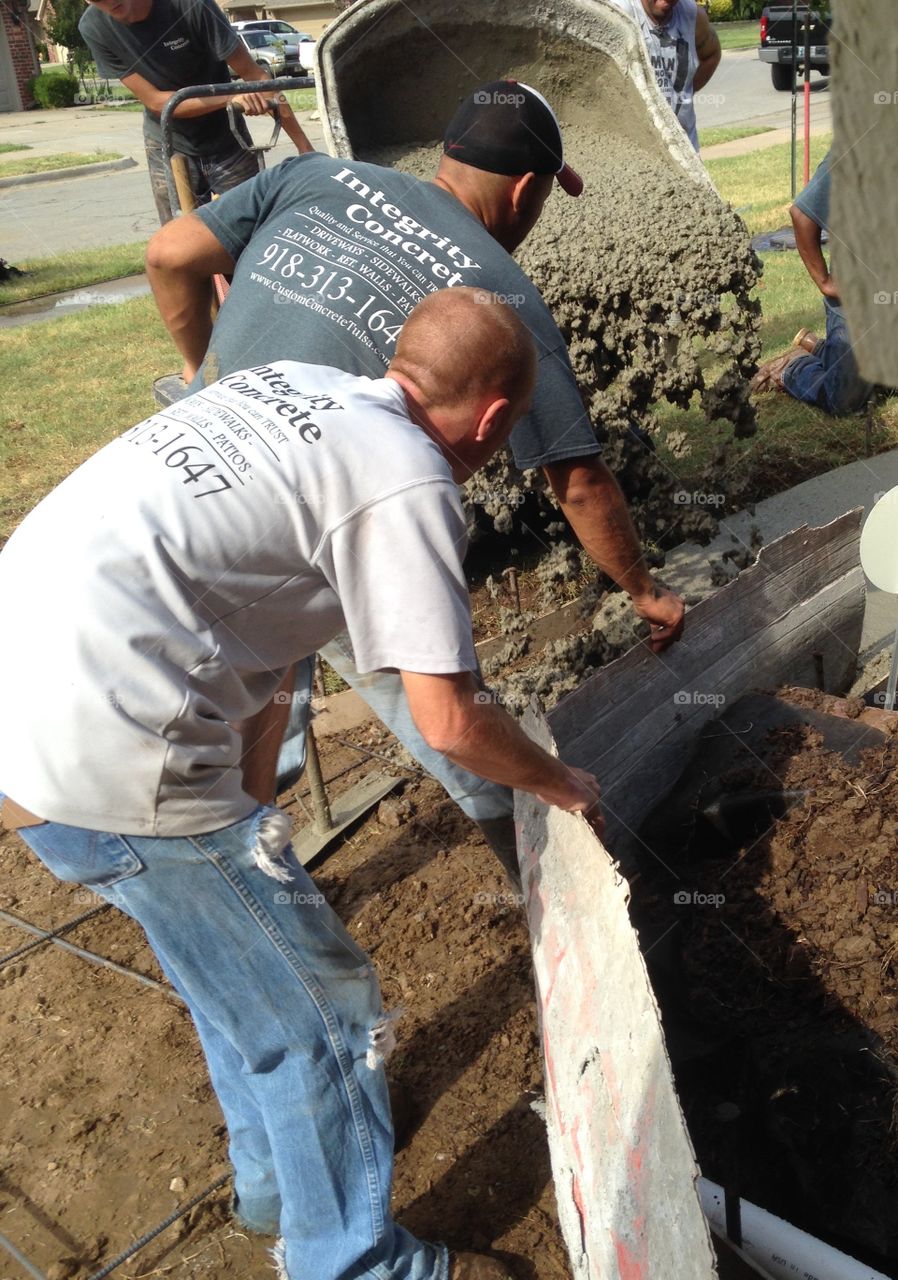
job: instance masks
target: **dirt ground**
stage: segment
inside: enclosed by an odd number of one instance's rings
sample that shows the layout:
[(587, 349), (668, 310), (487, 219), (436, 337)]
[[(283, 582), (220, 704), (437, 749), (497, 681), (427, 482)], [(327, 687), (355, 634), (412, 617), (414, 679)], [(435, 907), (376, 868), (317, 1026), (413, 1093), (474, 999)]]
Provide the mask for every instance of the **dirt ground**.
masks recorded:
[[(408, 784), (400, 801), (369, 817), (315, 873), (315, 879), (378, 967), (387, 1006), (405, 1009), (388, 1071), (408, 1141), (397, 1157), (394, 1204), (400, 1221), (423, 1237), (525, 1259), (521, 1280), (566, 1280), (568, 1272), (557, 1222), (543, 1121), (530, 1105), (543, 1096), (526, 928), (495, 860), (473, 827), (430, 779)], [(182, 1007), (165, 995), (53, 947), (43, 946), (0, 970), (0, 1111), (3, 1115), (0, 1231), (53, 1280), (88, 1276), (228, 1169), (223, 1124), (191, 1025)], [(124, 1280), (147, 1276), (239, 1278), (270, 1275), (264, 1240), (247, 1236), (228, 1219), (226, 1190), (220, 1190), (113, 1273)], [(36, 863), (15, 835), (2, 833), (3, 909), (45, 928), (55, 927), (99, 903), (84, 890), (58, 883)], [(69, 940), (143, 973), (162, 978), (138, 926), (110, 908), (66, 935)], [(335, 743), (322, 749), (323, 770), (338, 792), (381, 764)], [(388, 736), (371, 725), (347, 737), (378, 753)], [(19, 929), (0, 924), (0, 956), (29, 941)], [(17, 1280), (28, 1274), (0, 1250), (0, 1279)]]
[[(850, 762), (828, 747), (816, 727), (778, 729), (754, 768), (727, 768), (730, 792), (777, 786), (805, 795), (763, 836), (726, 851), (712, 840), (694, 841), (676, 865), (678, 891), (694, 895), (686, 910), (660, 876), (637, 884), (634, 909), (659, 995), (684, 1108), (703, 1172), (894, 1276), (898, 1274), (896, 1095), (898, 1076), (898, 881), (894, 872), (898, 814), (898, 737), (877, 736)], [(507, 885), (477, 832), (431, 781), (393, 762), (405, 785), (319, 866), (314, 878), (378, 967), (387, 1006), (404, 1010), (389, 1070), (403, 1144), (396, 1161), (394, 1212), (416, 1234), (516, 1260), (521, 1280), (568, 1280), (539, 1105), (543, 1090), (526, 930)], [(228, 1169), (223, 1124), (184, 1008), (159, 991), (44, 945), (0, 969), (0, 1110), (3, 1116), (0, 1230), (52, 1280), (84, 1280)], [(266, 1240), (250, 1237), (231, 1222), (222, 1188), (113, 1273), (124, 1280), (158, 1276), (228, 1279), (270, 1275)], [(11, 833), (2, 838), (4, 910), (51, 928), (98, 904), (92, 894), (53, 881)], [(322, 742), (323, 771), (336, 793), (373, 769), (389, 768), (390, 736), (374, 722)], [(150, 976), (161, 977), (137, 925), (110, 908), (67, 935), (73, 942)], [(0, 957), (29, 940), (20, 930), (0, 924)], [(0, 1280), (19, 1280), (28, 1273), (0, 1254)], [(303, 823), (303, 784), (290, 810)], [(701, 896), (724, 895), (722, 904), (701, 905)]]
[[(780, 727), (721, 764), (718, 777), (702, 753), (678, 785), (677, 808), (667, 805), (668, 847), (654, 846), (676, 875), (658, 872), (637, 888), (637, 918), (660, 1000), (684, 1109), (703, 1173), (890, 1275), (898, 1276), (898, 1019), (898, 872), (898, 741), (894, 717), (883, 733), (859, 720), (860, 702), (843, 703), (834, 724), (823, 695), (807, 691), (787, 696), (803, 715), (821, 715), (811, 723)], [(771, 788), (794, 793), (792, 805), (766, 834), (729, 841), (720, 835), (721, 796), (769, 795)], [(730, 730), (747, 732), (756, 709), (731, 713)], [(692, 828), (686, 843), (679, 842), (679, 813), (692, 807)], [(706, 749), (720, 753), (720, 732)], [(854, 724), (856, 745), (844, 746)], [(710, 809), (716, 828), (701, 817)]]

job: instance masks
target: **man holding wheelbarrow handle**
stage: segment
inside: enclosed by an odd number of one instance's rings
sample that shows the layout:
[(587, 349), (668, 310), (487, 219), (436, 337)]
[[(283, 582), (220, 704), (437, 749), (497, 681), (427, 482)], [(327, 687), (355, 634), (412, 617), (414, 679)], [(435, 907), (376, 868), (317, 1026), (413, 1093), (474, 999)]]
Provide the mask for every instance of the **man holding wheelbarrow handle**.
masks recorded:
[[(227, 83), (231, 71), (246, 81), (268, 79), (213, 0), (91, 0), (78, 26), (95, 60), (99, 75), (121, 81), (144, 105), (144, 139), (153, 194), (161, 224), (172, 220), (159, 120), (163, 107), (175, 91), (194, 85)], [(244, 147), (251, 142), (244, 122), (238, 124), (244, 143), (232, 134), (226, 107), (232, 101), (248, 115), (264, 115), (271, 105), (267, 94), (247, 93), (184, 100), (174, 111), (174, 149), (187, 160), (191, 186), (198, 205), (250, 178), (259, 171), (258, 155)], [(314, 150), (282, 94), (277, 106), (280, 123), (300, 154)]]

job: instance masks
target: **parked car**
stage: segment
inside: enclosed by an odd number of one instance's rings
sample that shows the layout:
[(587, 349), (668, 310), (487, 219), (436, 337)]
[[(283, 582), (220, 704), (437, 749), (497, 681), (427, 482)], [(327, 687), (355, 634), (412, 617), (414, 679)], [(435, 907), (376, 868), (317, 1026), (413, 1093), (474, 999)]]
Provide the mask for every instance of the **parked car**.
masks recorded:
[(805, 36), (804, 25), (807, 19), (810, 25), (810, 66), (825, 75), (829, 75), (829, 21), (817, 10), (810, 10), (806, 4), (798, 8), (798, 22), (797, 53), (793, 48), (793, 12), (791, 3), (764, 7), (760, 22), (760, 41), (759, 56), (761, 60), (770, 64), (773, 87), (778, 90), (791, 90), (793, 61), (798, 62), (799, 74), (803, 74)]
[[(254, 48), (262, 48), (259, 37), (279, 43), (283, 52), (283, 66), (274, 75), (307, 76), (314, 64), (315, 41), (308, 34), (298, 31), (288, 23), (280, 20), (245, 20), (232, 23), (233, 28), (247, 42), (252, 35)], [(253, 47), (249, 47), (254, 59), (259, 62)], [(268, 54), (263, 54), (264, 59), (268, 61)]]
[(256, 63), (271, 79), (286, 74), (287, 65), (286, 48), (282, 40), (266, 31), (248, 31), (239, 33), (241, 40)]

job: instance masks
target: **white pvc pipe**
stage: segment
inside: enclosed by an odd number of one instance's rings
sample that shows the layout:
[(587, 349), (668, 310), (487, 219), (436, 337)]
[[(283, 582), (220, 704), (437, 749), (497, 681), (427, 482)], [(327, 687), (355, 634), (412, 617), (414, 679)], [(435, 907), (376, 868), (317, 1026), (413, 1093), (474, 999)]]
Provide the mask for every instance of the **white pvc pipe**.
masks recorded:
[[(811, 1235), (747, 1201), (741, 1200), (742, 1249), (748, 1263), (757, 1262), (762, 1275), (768, 1275), (777, 1280), (890, 1280), (886, 1276), (822, 1242)], [(714, 1232), (727, 1240), (724, 1189), (708, 1180), (700, 1177), (698, 1187), (702, 1207)]]

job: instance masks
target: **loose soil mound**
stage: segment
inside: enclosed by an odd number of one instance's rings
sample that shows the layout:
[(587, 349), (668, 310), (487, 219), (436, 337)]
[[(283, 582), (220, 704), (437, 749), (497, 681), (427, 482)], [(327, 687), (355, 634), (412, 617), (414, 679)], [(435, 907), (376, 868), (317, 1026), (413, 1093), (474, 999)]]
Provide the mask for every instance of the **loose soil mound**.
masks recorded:
[[(894, 864), (898, 834), (898, 747), (895, 720), (873, 712), (875, 724), (860, 720), (860, 702), (840, 703), (838, 718), (828, 714), (834, 701), (806, 691), (792, 701), (811, 722), (780, 727), (717, 778), (707, 769), (688, 772), (667, 808), (677, 832), (686, 792), (693, 796), (694, 838), (685, 848), (652, 846), (676, 874), (652, 872), (637, 892), (640, 929), (659, 990), (687, 1116), (703, 1173), (892, 1275), (898, 1270), (898, 1150), (896, 1146), (898, 1063), (898, 878)], [(766, 834), (729, 845), (718, 838), (727, 798), (791, 791), (791, 806)], [(693, 786), (699, 771), (718, 796), (713, 802)], [(854, 742), (833, 751), (832, 735), (844, 742), (852, 724)], [(716, 831), (699, 815), (703, 808), (714, 816)]]

